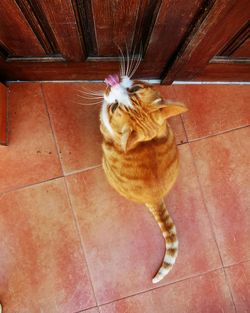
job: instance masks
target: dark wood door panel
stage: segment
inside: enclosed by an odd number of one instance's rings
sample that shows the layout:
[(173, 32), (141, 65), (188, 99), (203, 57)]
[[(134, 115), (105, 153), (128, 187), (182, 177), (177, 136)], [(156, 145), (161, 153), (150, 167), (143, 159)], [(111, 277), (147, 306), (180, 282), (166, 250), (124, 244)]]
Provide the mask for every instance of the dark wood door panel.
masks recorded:
[(231, 55), (232, 56), (235, 58), (249, 58), (250, 44), (250, 40), (249, 38), (239, 46)]
[(81, 30), (85, 39), (86, 50), (88, 51), (88, 57), (92, 60), (95, 58), (117, 58), (120, 54), (120, 48), (125, 54), (127, 49), (132, 57), (132, 53), (138, 53), (141, 46), (146, 47), (148, 39), (149, 39), (162, 1), (158, 0), (153, 1), (147, 0), (141, 0), (115, 1), (111, 0), (99, 1), (91, 1), (91, 7), (89, 1), (77, 1), (77, 12), (80, 12), (80, 7), (84, 7), (85, 16), (81, 16), (81, 20), (83, 25)]
[[(22, 56), (41, 55), (45, 55), (45, 52), (31, 28), (17, 4), (14, 0), (2, 0), (0, 6), (0, 53), (5, 57), (12, 58), (10, 57)], [(4, 10), (2, 9), (4, 6)]]
[[(177, 49), (196, 20), (207, 1), (203, 0), (188, 1), (184, 0), (129, 0), (125, 1), (103, 0), (3, 0), (0, 4), (0, 9), (4, 18), (2, 24), (8, 20), (17, 19), (23, 28), (21, 33), (15, 32), (14, 42), (18, 41), (21, 48), (17, 47), (14, 53), (9, 45), (11, 38), (8, 34), (10, 25), (4, 27), (2, 39), (0, 67), (1, 71), (0, 76), (2, 80), (28, 80), (83, 79), (103, 79), (108, 73), (119, 70), (121, 54), (118, 47), (135, 59), (139, 58), (139, 52), (141, 51), (143, 59), (136, 75), (142, 78), (160, 78), (165, 67), (173, 59)], [(16, 9), (10, 10), (10, 5)], [(21, 40), (22, 36), (25, 36), (25, 40)]]
[[(250, 29), (250, 25), (249, 21), (247, 21), (228, 42), (221, 52), (217, 55), (222, 56), (226, 56), (228, 57), (233, 56), (237, 56), (237, 52), (243, 47), (248, 40), (249, 42)], [(246, 57), (247, 57), (247, 55), (243, 56)]]
[(250, 28), (250, 23), (248, 22), (244, 24), (240, 28), (227, 43), (220, 53), (219, 53), (210, 60), (209, 63), (226, 64), (231, 64), (244, 63), (246, 64), (250, 62), (250, 48), (249, 44)]
[[(208, 13), (207, 12), (202, 16), (198, 25), (191, 35), (180, 55), (175, 61), (171, 69), (166, 74), (164, 81), (169, 83), (174, 80), (210, 80), (229, 80), (250, 81), (250, 64), (249, 33), (250, 3), (248, 0), (240, 0), (234, 1), (222, 0), (220, 1), (215, 1)], [(244, 57), (242, 54), (244, 50)]]
[(45, 0), (41, 1), (33, 0), (28, 0), (32, 5), (32, 11), (39, 15), (39, 20), (41, 24), (45, 22), (44, 27), (49, 43), (52, 39), (55, 43), (56, 49), (55, 53), (57, 52), (63, 56), (65, 60), (70, 61), (79, 61), (83, 60), (85, 56), (84, 45), (80, 40), (73, 4), (71, 1), (65, 0)]
[[(73, 7), (70, 1), (64, 0), (39, 1), (31, 0), (4, 0), (0, 5), (2, 17), (0, 21), (0, 28), (3, 34), (2, 38), (3, 48), (2, 55), (5, 56), (8, 62), (28, 61), (31, 62), (53, 62), (70, 60), (77, 61), (83, 59), (84, 54), (81, 46), (76, 24)], [(10, 39), (17, 45), (16, 49), (11, 48)], [(4, 36), (8, 38), (6, 40)]]
[[(97, 52), (96, 56), (116, 56), (119, 51), (118, 46), (125, 52), (127, 47), (131, 54), (133, 48), (137, 48), (137, 53), (141, 43), (145, 47), (145, 41), (150, 35), (150, 30), (151, 30), (158, 12), (161, 1), (157, 0), (155, 1), (145, 0), (139, 1), (135, 0), (119, 1), (108, 0), (106, 1), (92, 1), (92, 12), (94, 21), (97, 46)], [(147, 28), (145, 26), (147, 22)]]
[(149, 43), (146, 51), (145, 60), (152, 65), (156, 62), (162, 73), (165, 65), (166, 66), (173, 61), (171, 60), (176, 57), (176, 53), (180, 45), (184, 42), (189, 31), (193, 27), (202, 11), (207, 5), (207, 1), (196, 0), (192, 1), (187, 1), (178, 0), (174, 1), (164, 1), (161, 6), (151, 35), (149, 39)]

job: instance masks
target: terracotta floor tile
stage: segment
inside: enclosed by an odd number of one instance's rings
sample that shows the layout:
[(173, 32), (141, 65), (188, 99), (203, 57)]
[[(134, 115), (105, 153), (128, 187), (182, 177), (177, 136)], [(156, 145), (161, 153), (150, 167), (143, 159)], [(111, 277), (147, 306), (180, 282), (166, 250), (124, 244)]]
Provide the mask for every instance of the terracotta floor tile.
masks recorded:
[[(178, 144), (182, 144), (187, 142), (187, 139), (185, 131), (182, 120), (180, 116), (176, 116), (169, 119), (169, 123), (171, 126), (175, 134), (176, 138), (176, 143)], [(164, 99), (169, 100), (177, 101), (180, 100), (176, 94), (174, 88), (174, 86), (170, 86), (156, 85), (155, 88), (158, 89)]]
[(4, 313), (31, 313), (44, 312), (49, 313), (76, 312), (95, 305), (91, 284), (88, 277), (87, 269), (84, 258), (81, 252), (79, 238), (75, 226), (72, 213), (66, 196), (65, 185), (62, 178), (2, 195), (0, 199), (1, 214), (0, 225), (1, 240), (0, 245), (0, 300), (4, 307)]
[(232, 293), (237, 312), (240, 313), (247, 312), (245, 313), (250, 312), (250, 262), (246, 262), (248, 263), (243, 263), (232, 266), (228, 268), (226, 268), (226, 273), (229, 280), (229, 283)]
[(174, 87), (176, 91), (176, 97), (183, 101), (188, 107), (189, 111), (183, 114), (184, 125), (187, 132), (188, 139), (191, 140), (198, 138), (204, 137), (248, 125), (250, 124), (250, 86), (246, 85), (175, 85)]
[(43, 88), (49, 111), (51, 116), (55, 131), (55, 133), (61, 154), (64, 172), (67, 173), (95, 166), (101, 163), (101, 135), (99, 129), (99, 117), (100, 105), (88, 106), (84, 106), (79, 103), (86, 103), (86, 100), (80, 98), (80, 90), (86, 88), (90, 90), (104, 88), (99, 84), (80, 84), (74, 83), (70, 84), (60, 83), (49, 83), (43, 84)]
[(186, 280), (164, 287), (128, 298), (109, 304), (105, 305), (100, 308), (100, 313), (123, 313), (127, 312), (132, 313), (163, 313), (167, 312), (176, 313), (220, 313), (222, 312), (231, 313), (235, 312), (228, 287), (225, 281), (224, 274), (222, 271), (217, 271), (205, 275)]
[(40, 84), (10, 84), (9, 98), (9, 147), (0, 146), (0, 193), (9, 190), (22, 186), (35, 183), (56, 177), (61, 175), (61, 168), (51, 130), (49, 120), (43, 100), (41, 92)]
[(249, 211), (250, 195), (249, 190), (250, 164), (249, 159), (250, 143), (249, 139), (250, 135), (250, 127), (237, 130), (228, 133), (192, 143), (192, 148), (205, 199), (212, 221), (224, 264), (228, 265), (250, 259), (250, 218)]
[[(98, 303), (104, 303), (155, 287), (151, 282), (152, 278), (161, 262), (164, 251), (164, 244), (157, 225), (145, 207), (140, 205), (134, 204), (120, 197), (107, 183), (101, 168), (67, 177), (70, 195), (73, 206), (76, 209), (89, 267)], [(182, 162), (181, 176), (176, 187), (171, 193), (167, 202), (176, 223), (180, 241), (180, 252), (174, 269), (161, 284), (166, 284), (188, 276), (207, 271), (221, 266), (217, 249), (210, 228), (208, 219), (201, 198), (190, 151), (188, 145), (181, 145), (180, 149)]]

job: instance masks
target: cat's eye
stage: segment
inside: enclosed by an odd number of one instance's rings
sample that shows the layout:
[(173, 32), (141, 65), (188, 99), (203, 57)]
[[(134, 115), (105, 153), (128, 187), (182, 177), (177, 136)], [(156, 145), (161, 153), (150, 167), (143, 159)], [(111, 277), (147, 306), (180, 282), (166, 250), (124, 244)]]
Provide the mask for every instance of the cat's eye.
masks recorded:
[(132, 87), (127, 90), (131, 93), (134, 93), (141, 89), (142, 87), (140, 85), (136, 85)]
[(115, 102), (111, 104), (111, 110), (113, 114), (117, 108), (119, 104), (118, 101), (115, 101)]

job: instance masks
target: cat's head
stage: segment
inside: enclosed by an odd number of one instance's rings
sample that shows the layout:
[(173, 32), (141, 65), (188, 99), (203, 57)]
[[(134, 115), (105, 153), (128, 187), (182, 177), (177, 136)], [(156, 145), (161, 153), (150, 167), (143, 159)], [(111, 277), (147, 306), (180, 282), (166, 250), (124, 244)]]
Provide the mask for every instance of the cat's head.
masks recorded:
[(186, 109), (182, 104), (173, 102), (166, 102), (161, 96), (159, 92), (154, 89), (152, 85), (138, 80), (132, 80), (126, 76), (120, 77), (117, 75), (109, 75), (105, 81), (107, 85), (106, 89), (104, 93), (104, 98), (101, 111), (102, 132), (109, 136), (125, 151), (131, 150), (140, 142), (147, 141), (161, 135), (161, 134), (165, 129), (166, 121), (169, 117), (177, 115), (186, 111)]

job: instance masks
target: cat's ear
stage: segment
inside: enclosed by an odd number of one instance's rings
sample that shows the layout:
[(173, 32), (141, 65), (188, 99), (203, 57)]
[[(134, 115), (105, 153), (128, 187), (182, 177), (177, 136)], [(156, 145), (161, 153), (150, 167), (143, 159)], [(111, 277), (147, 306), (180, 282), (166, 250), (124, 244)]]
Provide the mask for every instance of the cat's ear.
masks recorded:
[(152, 111), (155, 117), (161, 125), (166, 119), (167, 119), (173, 116), (174, 116), (178, 115), (187, 111), (187, 109), (182, 103), (178, 102), (166, 102), (163, 104), (159, 104), (157, 107), (156, 105), (153, 111)]
[(131, 149), (136, 146), (136, 144), (140, 141), (137, 132), (131, 128), (127, 126), (124, 126), (122, 130), (121, 139), (121, 146), (124, 152), (126, 152), (130, 150)]
[(165, 118), (166, 119), (170, 118), (170, 117), (178, 115), (187, 111), (187, 109), (184, 105), (183, 103), (177, 102), (166, 102), (166, 103), (163, 109), (163, 114)]

